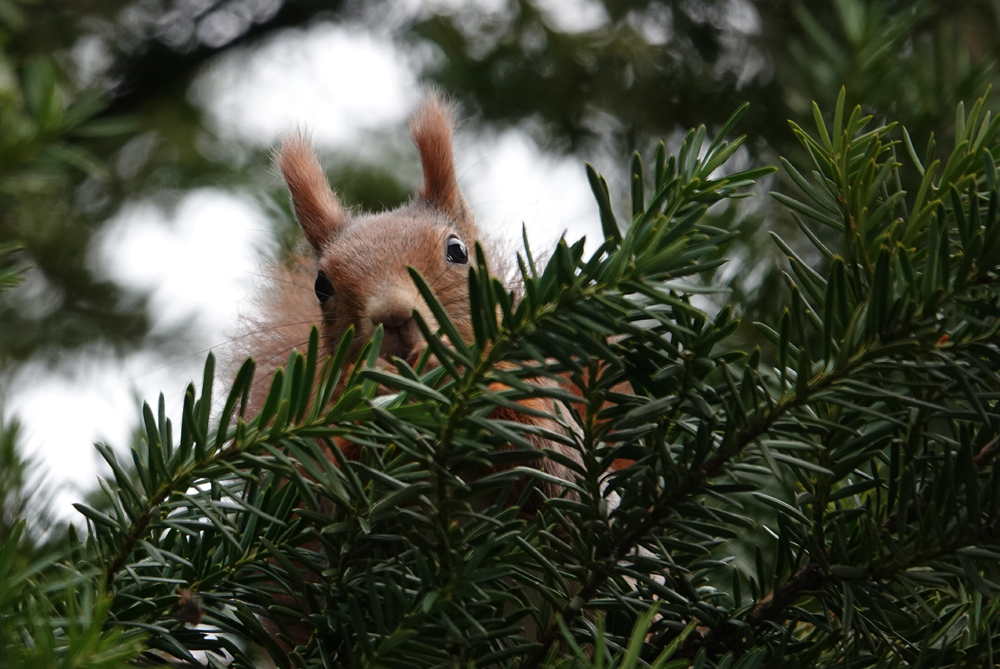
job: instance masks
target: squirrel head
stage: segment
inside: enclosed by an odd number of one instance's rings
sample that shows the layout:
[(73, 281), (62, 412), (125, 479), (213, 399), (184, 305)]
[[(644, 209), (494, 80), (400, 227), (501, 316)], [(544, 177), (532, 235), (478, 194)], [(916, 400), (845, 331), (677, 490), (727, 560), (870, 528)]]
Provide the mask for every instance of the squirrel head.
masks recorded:
[(417, 270), (429, 284), (465, 339), (473, 337), (468, 310), (468, 265), (475, 260), (475, 244), (479, 236), (473, 215), (458, 185), (452, 153), (452, 125), (450, 111), (438, 98), (430, 97), (411, 119), (410, 129), (422, 163), (424, 184), (410, 204), (382, 213), (353, 216), (346, 211), (331, 188), (308, 139), (299, 133), (285, 138), (274, 160), (289, 188), (295, 215), (317, 257), (315, 292), (322, 311), (322, 340), (329, 351), (337, 346), (345, 329), (355, 326), (355, 348), (360, 348), (380, 323), (385, 331), (380, 356), (387, 361), (397, 356), (413, 364), (426, 345), (412, 315), (417, 310), (433, 331), (438, 326), (407, 271), (408, 266)]

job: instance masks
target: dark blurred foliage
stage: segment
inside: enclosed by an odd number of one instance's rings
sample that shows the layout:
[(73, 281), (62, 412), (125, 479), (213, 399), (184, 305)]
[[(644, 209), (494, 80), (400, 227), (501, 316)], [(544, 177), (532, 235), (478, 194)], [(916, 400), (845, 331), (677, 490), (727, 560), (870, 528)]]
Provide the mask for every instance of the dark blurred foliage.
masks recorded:
[(106, 197), (97, 197), (93, 186), (109, 180), (106, 166), (97, 152), (125, 129), (118, 123), (97, 121), (94, 116), (104, 104), (97, 95), (73, 88), (52, 56), (17, 49), (18, 34), (31, 20), (18, 14), (14, 5), (8, 5), (0, 18), (6, 43), (0, 59), (0, 244), (19, 242), (23, 247), (15, 261), (32, 268), (24, 290), (6, 294), (13, 297), (0, 301), (0, 362), (27, 357), (39, 349), (74, 348), (93, 340), (132, 338), (146, 329), (147, 323), (141, 299), (125, 305), (122, 289), (94, 275), (87, 265), (86, 244), (114, 208)]
[[(18, 260), (30, 268), (28, 285), (0, 303), (0, 365), (102, 343), (121, 351), (138, 344), (161, 346), (168, 356), (180, 333), (158, 333), (154, 341), (145, 298), (97, 273), (86, 255), (97, 233), (127, 198), (146, 197), (168, 206), (189, 188), (208, 185), (245, 190), (261, 196), (284, 238), (294, 230), (274, 201), (284, 201), (277, 181), (266, 177), (267, 156), (257, 148), (242, 147), (239, 160), (204, 151), (210, 131), (186, 92), (194, 78), (224, 52), (261, 43), (282, 30), (321, 21), (354, 21), (392, 32), (403, 49), (433, 47), (425, 77), (462, 103), (464, 114), (489, 128), (522, 125), (546, 151), (577, 153), (614, 166), (635, 149), (648, 157), (659, 138), (678, 140), (677, 130), (705, 123), (710, 133), (745, 99), (752, 103), (742, 127), (750, 136), (744, 161), (763, 164), (800, 153), (785, 120), (810, 121), (812, 100), (830, 109), (841, 85), (847, 86), (848, 104), (860, 103), (877, 117), (901, 120), (919, 145), (934, 132), (945, 149), (954, 104), (981, 95), (996, 77), (1000, 24), (995, 4), (984, 0), (909, 2), (746, 0), (672, 1), (628, 0), (564, 4), (513, 0), (503, 3), (438, 3), (416, 8), (388, 0), (366, 3), (311, 0), (88, 0), (71, 3), (0, 1), (2, 151), (0, 243), (18, 239), (25, 247)], [(783, 288), (775, 267), (780, 257), (765, 231), (793, 225), (760, 197), (730, 217), (743, 229), (743, 245), (731, 253), (738, 265), (724, 274), (751, 317), (773, 311)], [(387, 155), (384, 166), (334, 170), (332, 176), (347, 201), (378, 209), (404, 200), (412, 185)], [(624, 178), (610, 173), (611, 182), (624, 191)]]
[(609, 22), (595, 31), (569, 35), (555, 31), (532, 2), (513, 2), (505, 31), (491, 40), (464, 27), (470, 22), (462, 16), (435, 15), (414, 26), (414, 34), (437, 44), (447, 57), (431, 77), (492, 121), (507, 123), (530, 117), (542, 118), (549, 133), (574, 145), (589, 139), (605, 140), (608, 127), (626, 150), (641, 149), (678, 128), (719, 125), (743, 99), (751, 102), (749, 134), (759, 141), (753, 152), (761, 154), (760, 141), (781, 152), (795, 144), (784, 120), (809, 118), (811, 100), (830, 108), (841, 85), (848, 87), (848, 103), (860, 103), (882, 115), (897, 117), (918, 136), (947, 127), (956, 101), (978, 95), (989, 82), (997, 52), (997, 19), (991, 2), (865, 2), (850, 0), (831, 2), (651, 2), (643, 0), (605, 3)]

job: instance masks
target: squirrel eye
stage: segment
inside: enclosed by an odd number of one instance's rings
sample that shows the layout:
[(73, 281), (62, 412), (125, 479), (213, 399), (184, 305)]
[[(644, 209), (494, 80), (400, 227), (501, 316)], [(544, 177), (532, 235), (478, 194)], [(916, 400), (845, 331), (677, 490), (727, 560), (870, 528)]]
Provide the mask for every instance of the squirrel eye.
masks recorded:
[(447, 241), (447, 248), (446, 257), (449, 262), (457, 264), (467, 264), (468, 260), (468, 254), (466, 246), (459, 238), (452, 234)]
[(323, 304), (334, 295), (335, 289), (324, 271), (320, 270), (317, 277), (314, 285), (315, 293), (320, 303)]

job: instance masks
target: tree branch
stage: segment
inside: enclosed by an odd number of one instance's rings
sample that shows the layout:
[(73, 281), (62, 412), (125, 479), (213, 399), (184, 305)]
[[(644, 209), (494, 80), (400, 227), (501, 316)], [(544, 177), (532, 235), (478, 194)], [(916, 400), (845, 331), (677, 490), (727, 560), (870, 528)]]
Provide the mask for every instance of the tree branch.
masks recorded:
[[(745, 620), (754, 630), (769, 622), (783, 620), (785, 611), (805, 592), (820, 590), (833, 578), (826, 574), (818, 562), (809, 561), (784, 583), (762, 599), (746, 614)], [(703, 647), (710, 655), (716, 657), (741, 648), (742, 636), (734, 626), (724, 623), (701, 634), (696, 632), (689, 637), (678, 652), (678, 657), (691, 658)], [(973, 459), (976, 468), (986, 467), (1000, 451), (1000, 440), (994, 438), (984, 446)], [(893, 512), (880, 525), (891, 532), (895, 532), (899, 514)], [(935, 486), (929, 485), (923, 491), (919, 501), (913, 501), (925, 507), (933, 495)], [(986, 536), (995, 536), (997, 529), (994, 524), (986, 528)], [(934, 551), (933, 557), (937, 557), (947, 551)], [(914, 566), (908, 563), (906, 567)]]
[[(709, 479), (721, 473), (725, 464), (742, 452), (744, 448), (771, 429), (775, 423), (789, 411), (807, 402), (814, 393), (824, 389), (870, 363), (874, 357), (870, 349), (856, 354), (844, 368), (821, 376), (808, 385), (805, 393), (793, 392), (743, 432), (738, 434), (728, 448), (724, 446), (700, 468), (689, 473), (682, 482), (652, 508), (644, 520), (631, 532), (614, 544), (608, 557), (612, 563), (621, 559), (645, 536), (657, 528), (672, 509), (696, 491)], [(594, 570), (591, 576), (560, 614), (564, 622), (568, 624), (576, 618), (589, 601), (612, 574), (614, 568), (603, 566)], [(558, 624), (552, 624), (540, 640), (540, 647), (526, 659), (524, 667), (537, 667), (544, 660), (549, 648), (561, 632)]]

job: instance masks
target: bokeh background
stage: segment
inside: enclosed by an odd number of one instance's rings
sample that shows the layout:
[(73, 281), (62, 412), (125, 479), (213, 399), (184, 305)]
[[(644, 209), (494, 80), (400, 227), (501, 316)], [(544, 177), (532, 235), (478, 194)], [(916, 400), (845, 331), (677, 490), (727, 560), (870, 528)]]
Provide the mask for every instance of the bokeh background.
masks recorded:
[[(101, 468), (91, 443), (100, 440), (126, 450), (133, 438), (142, 398), (154, 403), (160, 391), (175, 409), (189, 380), (198, 377), (209, 349), (223, 355), (268, 268), (300, 244), (281, 183), (269, 167), (269, 152), (281, 133), (297, 126), (310, 129), (335, 188), (348, 204), (372, 211), (394, 206), (408, 199), (421, 180), (417, 157), (406, 135), (406, 118), (430, 88), (457, 101), (463, 122), (456, 150), (462, 186), (489, 238), (516, 250), (523, 224), (535, 249), (543, 251), (563, 234), (573, 239), (601, 230), (582, 164), (587, 159), (608, 178), (625, 212), (627, 160), (635, 150), (649, 160), (658, 140), (676, 149), (687, 128), (705, 123), (710, 137), (744, 100), (752, 104), (739, 129), (749, 137), (734, 162), (738, 168), (802, 157), (786, 120), (812, 126), (812, 101), (829, 114), (841, 86), (868, 114), (904, 123), (920, 152), (932, 136), (943, 151), (949, 150), (955, 105), (984, 95), (1000, 76), (1000, 1), (724, 0), (0, 0), (0, 244), (15, 241), (23, 247), (6, 261), (27, 270), (24, 284), (0, 295), (0, 468), (15, 445), (41, 465), (56, 513), (72, 516), (71, 503), (93, 489)], [(782, 263), (768, 230), (795, 240), (795, 224), (772, 206), (766, 190), (795, 190), (779, 172), (752, 198), (710, 215), (742, 232), (714, 281), (733, 290), (747, 324), (783, 307)]]

